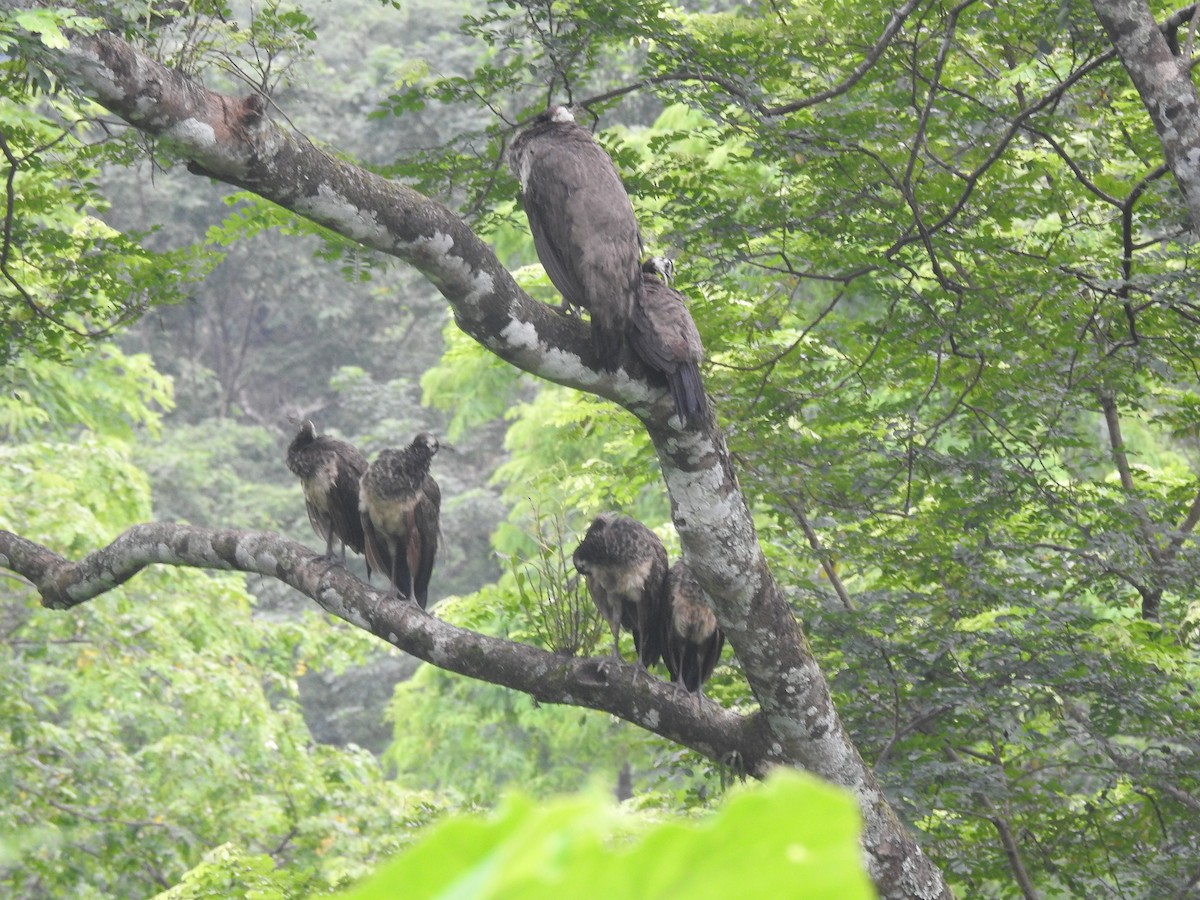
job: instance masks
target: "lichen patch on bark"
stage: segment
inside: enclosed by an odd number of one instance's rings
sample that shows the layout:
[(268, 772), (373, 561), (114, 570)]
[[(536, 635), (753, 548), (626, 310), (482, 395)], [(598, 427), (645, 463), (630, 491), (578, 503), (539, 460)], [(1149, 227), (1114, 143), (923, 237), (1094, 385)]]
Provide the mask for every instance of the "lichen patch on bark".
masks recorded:
[(389, 236), (388, 228), (381, 224), (375, 211), (360, 207), (332, 189), (328, 184), (319, 184), (316, 193), (297, 202), (297, 210), (323, 222), (337, 225), (337, 229), (352, 239), (376, 246), (382, 245)]

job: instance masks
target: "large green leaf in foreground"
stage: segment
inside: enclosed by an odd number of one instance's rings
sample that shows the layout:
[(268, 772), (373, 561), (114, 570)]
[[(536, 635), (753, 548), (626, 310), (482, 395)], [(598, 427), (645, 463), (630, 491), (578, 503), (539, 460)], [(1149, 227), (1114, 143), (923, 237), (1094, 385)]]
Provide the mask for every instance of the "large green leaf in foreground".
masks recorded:
[(777, 898), (867, 898), (875, 895), (862, 868), (858, 841), (859, 815), (849, 794), (801, 773), (781, 770), (764, 783), (735, 794), (711, 817), (695, 822), (655, 822), (628, 814), (606, 795), (591, 792), (541, 804), (524, 797), (511, 797), (495, 816), (455, 817), (435, 827), (426, 838), (356, 890), (344, 895), (345, 900), (380, 900), (397, 897), (480, 898), (550, 898), (600, 896), (635, 898), (766, 896)]

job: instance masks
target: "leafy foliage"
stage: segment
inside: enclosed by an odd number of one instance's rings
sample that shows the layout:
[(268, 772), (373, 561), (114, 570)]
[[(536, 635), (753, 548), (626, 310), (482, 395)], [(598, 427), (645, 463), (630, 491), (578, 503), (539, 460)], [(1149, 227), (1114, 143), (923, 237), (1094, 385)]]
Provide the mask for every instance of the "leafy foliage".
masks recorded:
[[(50, 435), (61, 438), (69, 437), (82, 428), (100, 435), (128, 440), (140, 429), (153, 436), (160, 432), (163, 414), (174, 406), (171, 382), (157, 371), (148, 355), (127, 355), (110, 344), (89, 349), (68, 362), (47, 360), (25, 352), (10, 365), (1, 370), (9, 391), (0, 400), (0, 434), (11, 440)], [(81, 390), (85, 381), (87, 392)]]
[(433, 898), (468, 894), (475, 897), (641, 896), (720, 898), (745, 890), (788, 898), (869, 897), (874, 895), (861, 867), (857, 838), (857, 811), (848, 795), (800, 774), (780, 772), (765, 784), (734, 794), (710, 820), (699, 823), (657, 821), (624, 813), (596, 792), (541, 805), (521, 796), (510, 797), (489, 821), (477, 816), (452, 818), (435, 827), (420, 843), (353, 892), (343, 895), (349, 900), (389, 897), (401, 890)]
[[(1005, 4), (917, 4), (905, 17), (876, 3), (673, 6), (655, 2), (549, 4), (521, 1), (470, 7), (456, 35), (425, 5), (372, 4), (360, 33), (335, 35), (307, 15), (270, 4), (240, 45), (216, 41), (214, 53), (265, 52), (242, 76), (274, 90), (378, 169), (458, 206), (479, 225), (535, 297), (557, 302), (538, 268), (499, 155), (513, 124), (549, 101), (585, 101), (634, 198), (649, 250), (672, 253), (708, 351), (705, 378), (729, 437), (765, 550), (821, 658), (855, 742), (963, 895), (1018, 896), (1020, 869), (1046, 895), (1155, 897), (1186, 894), (1197, 870), (1197, 494), (1200, 462), (1194, 247), (1152, 126), (1087, 4), (1028, 0)], [(277, 456), (270, 429), (285, 405), (304, 407), (375, 448), (427, 421), (444, 422), (486, 475), (454, 469), (443, 486), (463, 520), (503, 521), (490, 538), (509, 566), (481, 593), (465, 583), (443, 610), (473, 627), (582, 648), (536, 625), (529, 598), (569, 590), (563, 556), (594, 511), (616, 507), (664, 531), (669, 514), (649, 445), (611, 405), (517, 377), (446, 326), (432, 292), (243, 197), (215, 224), (187, 190), (155, 234), (126, 206), (106, 210), (96, 180), (101, 150), (85, 144), (91, 113), (53, 93), (27, 105), (30, 90), (58, 89), (31, 63), (33, 45), (96, 24), (28, 11), (0, 20), (7, 70), (0, 124), (23, 215), (5, 240), (4, 343), (18, 391), (2, 399), (3, 495), (39, 498), (3, 522), (75, 552), (146, 506), (145, 471), (160, 485), (155, 503), (168, 514), (248, 525), (290, 515), (284, 488), (264, 489)], [(52, 824), (17, 850), (48, 880), (62, 833), (117, 854), (125, 845), (87, 815), (126, 827), (170, 807), (145, 842), (174, 878), (219, 841), (231, 841), (191, 874), (191, 889), (234, 884), (290, 892), (333, 884), (374, 856), (360, 842), (367, 831), (403, 836), (405, 825), (372, 807), (330, 855), (321, 779), (375, 786), (369, 760), (302, 753), (287, 674), (295, 644), (256, 630), (236, 583), (179, 576), (150, 583), (114, 601), (125, 619), (56, 619), (5, 662), (18, 691), (5, 712), (50, 775), (25, 769), (6, 789), (15, 818)], [(602, 718), (555, 710), (428, 669), (397, 693), (393, 761), (403, 783), (491, 803), (503, 784), (520, 783), (537, 796), (579, 780), (544, 760), (571, 759), (608, 781), (626, 760), (672, 784), (663, 748)], [(536, 816), (516, 802), (503, 827), (455, 823), (484, 855), (505, 834), (555, 825), (597, 840), (580, 822), (609, 815), (582, 801)], [(164, 722), (141, 723), (128, 698), (153, 693), (168, 708), (224, 725), (226, 759), (209, 758)], [(158, 309), (126, 343), (131, 355), (95, 355), (72, 370), (51, 370), (44, 360), (73, 359), (84, 338), (194, 287), (197, 303)], [(175, 782), (183, 797), (155, 795), (138, 773), (169, 779), (168, 755), (222, 785), (263, 782), (261, 808)], [(137, 350), (155, 350), (189, 424), (132, 454), (126, 443), (169, 405), (163, 384)], [(243, 718), (193, 696), (192, 668), (248, 702)], [(321, 42), (320, 89), (278, 74), (284, 55), (303, 59)], [(62, 760), (80, 755), (85, 776), (65, 812), (47, 806), (45, 785), (74, 785)], [(139, 647), (137, 635), (146, 597), (163, 606), (161, 644)], [(242, 635), (195, 615), (183, 592), (232, 610)], [(726, 705), (748, 708), (753, 701), (728, 667), (710, 689)], [(145, 886), (130, 856), (115, 855), (113, 890)], [(260, 741), (274, 740), (296, 784), (284, 792)], [(485, 557), (488, 525), (458, 557), (450, 568)], [(250, 676), (261, 652), (272, 660), (269, 697)], [(539, 532), (537, 510), (563, 510), (553, 537)], [(294, 242), (300, 231), (320, 262), (297, 262)], [(496, 863), (498, 889), (529, 859)], [(9, 607), (27, 632), (35, 622), (24, 597)], [(387, 27), (408, 29), (412, 47), (382, 38)], [(336, 102), (373, 115), (350, 126)], [(85, 378), (108, 400), (71, 394)], [(246, 824), (236, 837), (215, 826), (221, 817)], [(210, 51), (197, 32), (184, 57)], [(210, 276), (203, 288), (186, 284), (188, 270)], [(341, 277), (320, 281), (333, 259)]]
[[(823, 658), (857, 743), (897, 790), (898, 802), (966, 892), (1014, 896), (1013, 859), (1020, 859), (1036, 883), (1068, 893), (1154, 896), (1185, 890), (1199, 857), (1187, 820), (1196, 807), (1194, 704), (1181, 703), (1196, 679), (1194, 637), (1196, 460), (1193, 250), (1149, 120), (1120, 68), (1094, 65), (1109, 45), (1088, 7), (1033, 2), (996, 8), (919, 6), (886, 47), (878, 5), (744, 5), (726, 11), (620, 8), (621, 27), (593, 31), (586, 5), (563, 24), (549, 6), (500, 4), (469, 27), (486, 28), (497, 53), (472, 84), (449, 80), (426, 89), (438, 102), (473, 104), (485, 84), (523, 102), (496, 71), (530, 61), (552, 100), (579, 99), (591, 88), (604, 142), (620, 166), (653, 249), (672, 249), (711, 361), (705, 374), (754, 503), (764, 547)], [(583, 511), (610, 504), (645, 516), (646, 460), (628, 451), (587, 401), (549, 390), (512, 410), (506, 478)], [(612, 109), (616, 93), (652, 84), (662, 105), (656, 118), (634, 99)], [(497, 190), (497, 246), (511, 248), (504, 192)], [(538, 453), (548, 429), (565, 454), (561, 466)], [(630, 40), (653, 15), (654, 41), (637, 47)], [(1106, 849), (1133, 840), (1142, 852), (1116, 860)], [(1053, 35), (1033, 23), (1058, 21)], [(869, 69), (854, 68), (878, 47)]]
[(525, 561), (511, 560), (510, 565), (523, 619), (530, 624), (533, 642), (556, 653), (571, 656), (593, 653), (603, 633), (605, 625), (571, 561), (572, 544), (562, 512), (547, 514), (535, 507), (532, 514), (538, 531), (532, 537), (536, 545), (536, 555)]
[[(386, 781), (377, 760), (360, 750), (313, 747), (298, 707), (295, 678), (315, 656), (344, 655), (338, 641), (313, 630), (255, 618), (241, 578), (177, 570), (145, 574), (99, 603), (62, 615), (39, 611), (31, 591), (8, 580), (0, 591), (0, 675), (10, 687), (1, 700), (0, 835), (9, 853), (0, 864), (0, 881), (7, 896), (143, 896), (180, 879), (208, 849), (227, 841), (229, 857), (185, 884), (237, 883), (249, 889), (272, 863), (282, 868), (272, 882), (296, 896), (332, 889), (366, 873), (373, 861), (403, 845), (409, 830), (439, 814), (443, 804), (432, 796), (409, 793)], [(147, 478), (131, 461), (130, 445), (115, 427), (106, 434), (85, 430), (70, 443), (52, 434), (1, 447), (0, 490), (8, 501), (0, 512), (0, 525), (75, 557), (113, 538), (123, 527), (151, 516)], [(154, 422), (144, 367), (131, 365), (121, 380), (106, 364), (120, 354), (97, 354), (99, 378), (60, 378), (38, 391), (60, 398), (52, 409), (87, 409), (92, 421)]]
[[(106, 336), (140, 315), (151, 302), (168, 302), (181, 296), (180, 274), (194, 265), (187, 252), (160, 254), (147, 251), (137, 235), (125, 235), (108, 226), (100, 217), (104, 203), (97, 191), (92, 156), (71, 132), (86, 131), (86, 122), (75, 122), (68, 128), (22, 105), (23, 89), (17, 79), (4, 79), (0, 95), (0, 152), (4, 153), (7, 190), (3, 239), (0, 245), (0, 305), (0, 366), (8, 366), (22, 350), (64, 362), (90, 341)], [(21, 204), (20, 216), (14, 208), (19, 195)], [(69, 110), (55, 109), (60, 116)]]
[(577, 789), (589, 780), (614, 789), (626, 765), (637, 776), (632, 783), (641, 791), (655, 787), (670, 773), (663, 743), (631, 726), (592, 711), (563, 706), (542, 706), (526, 696), (423, 666), (413, 678), (397, 686), (390, 713), (395, 726), (395, 740), (383, 757), (397, 769), (399, 783), (412, 790), (436, 791), (463, 804), (486, 807), (495, 804), (505, 791), (517, 789), (542, 797)]

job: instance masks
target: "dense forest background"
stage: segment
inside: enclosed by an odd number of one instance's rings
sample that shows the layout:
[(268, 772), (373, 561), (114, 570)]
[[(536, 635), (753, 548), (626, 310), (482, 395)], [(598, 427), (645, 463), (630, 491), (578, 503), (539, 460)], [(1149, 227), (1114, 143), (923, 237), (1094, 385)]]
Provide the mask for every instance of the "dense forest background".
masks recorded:
[[(174, 148), (79, 100), (37, 56), (61, 28), (113, 29), (218, 91), (269, 95), (269, 112), (326, 152), (410, 185), (460, 212), (535, 299), (558, 302), (539, 267), (500, 154), (516, 122), (552, 100), (590, 101), (599, 137), (622, 169), (651, 251), (671, 254), (707, 349), (706, 380), (771, 571), (810, 641), (851, 739), (915, 839), (961, 896), (1189, 897), (1200, 884), (1200, 715), (1197, 704), (1200, 330), (1187, 203), (1145, 106), (1092, 5), (1076, 2), (775, 4), (315, 2), (181, 5), (151, 16), (136, 2), (86, 10), (104, 21), (67, 21), (7, 3), (0, 16), (5, 72), (0, 124), (9, 181), (3, 264), (0, 526), (75, 559), (150, 519), (282, 532), (319, 550), (283, 455), (297, 414), (373, 453), (433, 430), (456, 448), (437, 457), (445, 541), (430, 591), (440, 619), (543, 647), (604, 654), (607, 637), (568, 561), (593, 514), (617, 508), (654, 527), (676, 557), (681, 547), (652, 443), (619, 405), (520, 373), (462, 334), (435, 285), (412, 269), (179, 163)], [(440, 819), (492, 806), (512, 787), (542, 798), (592, 781), (649, 819), (709, 814), (739, 771), (598, 711), (556, 705), (417, 661), (333, 617), (273, 578), (162, 567), (68, 613), (45, 611), (24, 579), (0, 578), (0, 842), (0, 886), (13, 897), (149, 897), (203, 871), (233, 897), (267, 883), (283, 897), (329, 893), (361, 878)], [(706, 692), (723, 707), (746, 715), (758, 708), (731, 647)], [(1154, 5), (1173, 53), (1187, 56), (1192, 9)]]

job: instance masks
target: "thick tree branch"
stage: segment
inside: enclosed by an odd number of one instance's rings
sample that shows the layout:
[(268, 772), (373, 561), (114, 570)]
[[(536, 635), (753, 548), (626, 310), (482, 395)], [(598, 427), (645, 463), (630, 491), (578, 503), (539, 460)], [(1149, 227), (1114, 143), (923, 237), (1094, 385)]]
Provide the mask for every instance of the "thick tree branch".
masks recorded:
[(0, 532), (0, 565), (19, 573), (36, 587), (46, 608), (66, 610), (92, 600), (123, 584), (150, 565), (160, 564), (246, 572), (279, 579), (317, 602), (324, 610), (421, 659), (454, 672), (526, 693), (542, 702), (567, 704), (606, 711), (722, 763), (735, 762), (751, 775), (762, 776), (777, 759), (760, 713), (744, 717), (704, 699), (698, 715), (694, 698), (678, 695), (672, 686), (655, 679), (634, 681), (635, 666), (626, 664), (601, 670), (596, 659), (564, 657), (523, 644), (456, 627), (367, 585), (336, 562), (329, 561), (302, 544), (270, 532), (211, 529), (172, 523), (135, 524), (107, 546), (75, 562), (68, 561), (42, 546), (5, 530)]
[[(111, 33), (73, 39), (64, 51), (45, 50), (41, 62), (135, 127), (160, 138), (199, 173), (244, 188), (364, 245), (395, 256), (414, 266), (441, 291), (461, 329), (501, 358), (536, 376), (615, 400), (643, 421), (656, 448), (685, 556), (708, 594), (763, 713), (754, 719), (756, 736), (770, 735), (769, 750), (742, 737), (689, 731), (692, 712), (681, 705), (660, 703), (655, 685), (648, 697), (625, 684), (626, 671), (607, 684), (595, 677), (595, 663), (567, 660), (469, 632), (384, 604), (376, 615), (364, 615), (361, 600), (380, 597), (339, 569), (303, 561), (300, 545), (285, 546), (274, 536), (199, 531), (139, 532), (73, 569), (29, 550), (12, 564), (45, 589), (49, 606), (85, 593), (150, 562), (200, 560), (203, 565), (261, 572), (285, 579), (332, 612), (441, 667), (528, 692), (539, 699), (605, 709), (691, 747), (694, 742), (715, 754), (753, 752), (756, 768), (773, 761), (803, 767), (854, 792), (866, 821), (864, 843), (872, 877), (884, 897), (949, 897), (947, 886), (898, 819), (846, 733), (832, 702), (827, 683), (768, 568), (712, 407), (705, 422), (681, 431), (667, 390), (641, 376), (642, 369), (628, 359), (610, 376), (595, 365), (584, 325), (530, 299), (464, 221), (439, 203), (322, 152), (306, 139), (272, 124), (259, 97), (233, 98), (210, 91), (181, 73), (166, 69)], [(113, 553), (123, 566), (112, 569)]]

